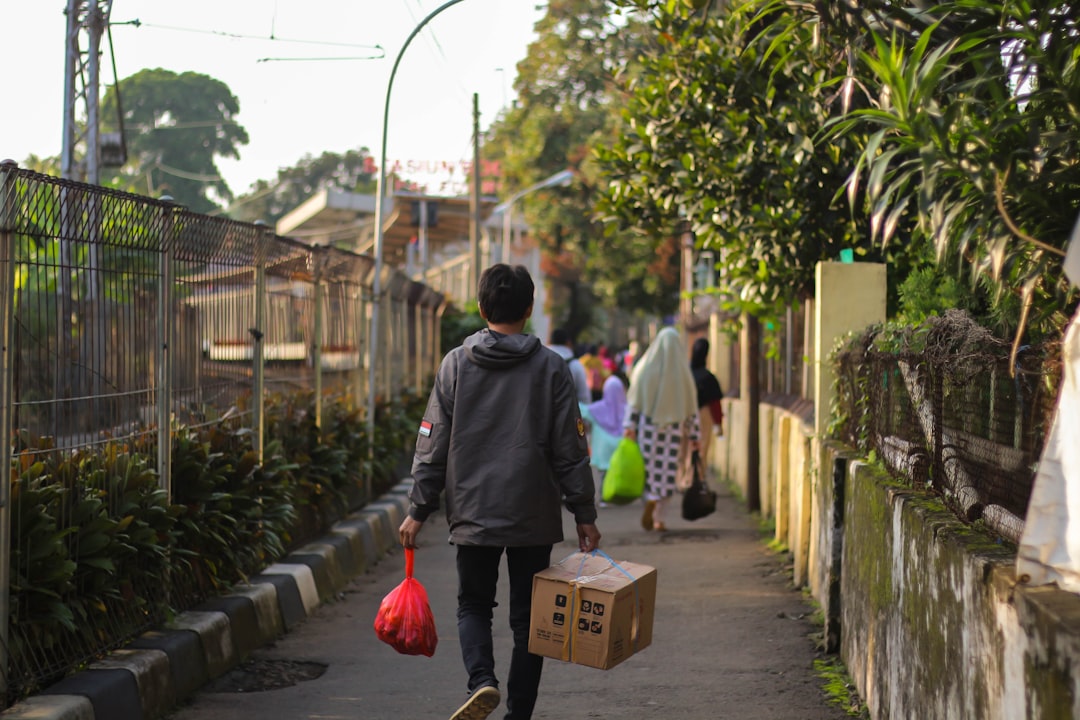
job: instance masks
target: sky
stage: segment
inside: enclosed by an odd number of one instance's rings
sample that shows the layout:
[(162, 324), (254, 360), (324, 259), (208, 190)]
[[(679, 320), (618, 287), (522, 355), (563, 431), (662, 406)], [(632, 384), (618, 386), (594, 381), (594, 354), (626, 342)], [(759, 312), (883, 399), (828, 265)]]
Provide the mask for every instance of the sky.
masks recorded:
[[(235, 194), (245, 193), (257, 179), (275, 179), (278, 168), (293, 166), (304, 156), (366, 147), (379, 159), (388, 82), (394, 61), (411, 32), (445, 0), (112, 0), (111, 20), (116, 72), (121, 80), (147, 67), (207, 74), (225, 83), (239, 100), (238, 122), (247, 130), (251, 142), (240, 148), (240, 160), (218, 159), (218, 169)], [(390, 96), (387, 142), (388, 166), (396, 161), (416, 167), (447, 168), (410, 175), (434, 192), (468, 184), (461, 163), (472, 158), (473, 94), (478, 94), (481, 130), (486, 129), (512, 100), (516, 66), (535, 37), (534, 24), (544, 16), (544, 6), (535, 0), (463, 0), (432, 17), (402, 55)], [(0, 26), (5, 33), (6, 69), (0, 76), (0, 158), (22, 163), (30, 154), (59, 157), (62, 141), (66, 0), (0, 0)], [(114, 83), (107, 38), (103, 40), (101, 83)]]

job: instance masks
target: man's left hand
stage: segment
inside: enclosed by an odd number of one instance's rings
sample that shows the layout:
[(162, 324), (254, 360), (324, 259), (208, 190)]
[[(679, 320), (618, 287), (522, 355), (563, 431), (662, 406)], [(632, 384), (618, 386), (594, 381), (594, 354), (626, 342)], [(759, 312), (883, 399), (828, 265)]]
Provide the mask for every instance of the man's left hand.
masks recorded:
[(406, 516), (399, 528), (399, 536), (401, 544), (405, 548), (416, 548), (416, 539), (419, 532), (423, 525), (423, 522), (414, 519), (410, 516)]
[(595, 524), (578, 524), (577, 529), (579, 540), (579, 549), (583, 552), (588, 552), (598, 549), (601, 536), (600, 532)]

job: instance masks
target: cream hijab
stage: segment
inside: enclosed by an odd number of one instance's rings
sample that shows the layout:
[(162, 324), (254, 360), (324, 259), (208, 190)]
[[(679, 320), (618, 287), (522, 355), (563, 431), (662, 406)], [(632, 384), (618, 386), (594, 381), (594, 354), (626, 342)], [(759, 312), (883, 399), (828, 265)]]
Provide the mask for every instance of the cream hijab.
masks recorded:
[(690, 369), (685, 347), (677, 331), (670, 326), (661, 330), (641, 358), (634, 362), (627, 399), (628, 405), (640, 412), (654, 424), (658, 426), (680, 423), (697, 412), (697, 401), (696, 386)]

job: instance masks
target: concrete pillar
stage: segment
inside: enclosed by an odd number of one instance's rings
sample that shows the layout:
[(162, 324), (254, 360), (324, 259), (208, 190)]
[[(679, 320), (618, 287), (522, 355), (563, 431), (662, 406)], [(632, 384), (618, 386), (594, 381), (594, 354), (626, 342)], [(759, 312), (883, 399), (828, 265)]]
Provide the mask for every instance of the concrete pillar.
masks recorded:
[[(835, 376), (830, 355), (840, 337), (886, 320), (887, 275), (885, 264), (822, 262), (816, 266), (816, 290), (813, 311), (812, 385), (815, 412), (814, 431), (815, 441), (802, 448), (801, 468), (795, 465), (795, 457), (791, 457), (791, 516), (789, 520), (789, 536), (794, 556), (793, 580), (798, 587), (812, 579), (825, 579), (817, 584), (819, 589), (838, 579), (829, 575), (839, 569), (817, 567), (813, 546), (823, 547), (822, 535), (832, 528), (836, 519), (843, 516), (842, 497), (826, 490), (830, 484), (831, 468), (823, 467), (822, 447), (830, 420), (830, 411), (833, 405)], [(839, 549), (843, 544), (842, 534), (829, 542)], [(817, 597), (824, 604), (828, 599)]]
[(829, 424), (829, 415), (833, 400), (834, 373), (832, 369), (830, 354), (838, 339), (849, 332), (861, 330), (871, 324), (885, 321), (887, 286), (886, 265), (876, 263), (857, 263), (819, 262), (816, 268), (816, 294), (814, 324), (815, 331), (813, 380), (815, 405), (815, 436), (822, 439)]

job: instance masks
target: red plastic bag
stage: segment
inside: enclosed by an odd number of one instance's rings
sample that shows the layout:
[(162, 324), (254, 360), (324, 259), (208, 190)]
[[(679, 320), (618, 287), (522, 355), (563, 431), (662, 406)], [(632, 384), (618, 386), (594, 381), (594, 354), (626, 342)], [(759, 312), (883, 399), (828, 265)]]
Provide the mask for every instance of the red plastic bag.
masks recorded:
[(380, 640), (390, 645), (400, 653), (410, 655), (425, 655), (430, 657), (434, 654), (438, 639), (433, 616), (425, 589), (413, 576), (414, 550), (407, 548), (405, 552), (406, 564), (406, 577), (398, 586), (385, 596), (380, 605), (374, 624), (375, 631)]

